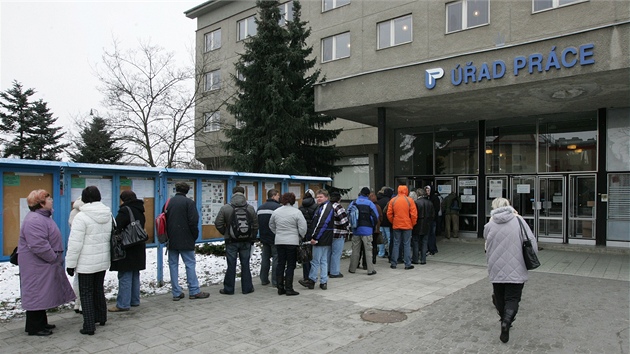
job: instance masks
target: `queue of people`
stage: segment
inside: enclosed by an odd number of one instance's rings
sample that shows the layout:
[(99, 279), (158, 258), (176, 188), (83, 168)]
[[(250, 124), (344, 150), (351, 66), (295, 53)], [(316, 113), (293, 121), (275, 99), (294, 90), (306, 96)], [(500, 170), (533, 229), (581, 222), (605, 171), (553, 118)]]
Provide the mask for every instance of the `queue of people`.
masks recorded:
[[(348, 273), (356, 273), (362, 253), (367, 261), (367, 275), (375, 275), (376, 256), (385, 257), (389, 254), (390, 267), (394, 270), (401, 261), (406, 270), (414, 269), (413, 264), (425, 264), (436, 222), (435, 202), (429, 186), (410, 192), (407, 186), (400, 185), (395, 196), (391, 188), (385, 187), (376, 195), (366, 187), (362, 188), (357, 198), (345, 209), (340, 203), (340, 193), (329, 194), (327, 190), (306, 190), (301, 206), (297, 207), (295, 194), (269, 190), (267, 202), (256, 213), (246, 200), (243, 187), (235, 186), (230, 203), (222, 207), (214, 223), (226, 240), (227, 270), (220, 294), (234, 295), (237, 258), (241, 263), (241, 287), (244, 295), (254, 292), (249, 261), (253, 244), (260, 232), (263, 247), (267, 246), (260, 278), (262, 286), (270, 283), (269, 272), (279, 295), (295, 296), (300, 294), (293, 287), (299, 247), (311, 247), (312, 260), (303, 261), (304, 276), (298, 283), (311, 290), (318, 282), (321, 290), (328, 290), (328, 278), (341, 278), (340, 263), (344, 243), (351, 234), (352, 252)], [(22, 306), (26, 311), (25, 331), (30, 335), (50, 336), (56, 326), (47, 322), (46, 310), (75, 300), (81, 306), (74, 308), (84, 316), (80, 334), (95, 335), (96, 324), (103, 326), (107, 323), (107, 312), (121, 312), (140, 305), (140, 272), (146, 268), (145, 244), (127, 247), (125, 259), (110, 261), (110, 243), (112, 224), (121, 231), (134, 219), (145, 225), (144, 203), (133, 191), (125, 190), (120, 194), (121, 206), (114, 220), (109, 207), (102, 203), (100, 191), (94, 186), (87, 186), (74, 204), (68, 221), (71, 227), (65, 261), (66, 272), (76, 280), (79, 288), (74, 290), (64, 273), (64, 249), (60, 232), (52, 218), (53, 200), (46, 190), (33, 190), (26, 199), (29, 209), (21, 229), (18, 247)], [(496, 198), (492, 203), (491, 219), (484, 227), (489, 278), (493, 286), (493, 301), (501, 321), (501, 342), (509, 341), (509, 331), (518, 310), (524, 284), (528, 279), (522, 253), (521, 219), (505, 198)], [(193, 201), (186, 197), (189, 187), (184, 181), (176, 184), (176, 194), (163, 209), (167, 212), (169, 264), (174, 302), (186, 297), (178, 282), (178, 263), (180, 256), (185, 264), (189, 299), (207, 299), (210, 294), (200, 291), (196, 274), (194, 248), (198, 233), (198, 213)], [(119, 287), (115, 305), (107, 308), (103, 285), (107, 269), (118, 272)], [(460, 202), (457, 196), (450, 195), (444, 201), (453, 210)], [(242, 233), (234, 228), (233, 218), (243, 218), (240, 223), (248, 224)], [(457, 237), (457, 228), (446, 226), (450, 236)], [(377, 244), (375, 240), (379, 234), (390, 243)], [(536, 240), (527, 227), (528, 237), (537, 250)]]

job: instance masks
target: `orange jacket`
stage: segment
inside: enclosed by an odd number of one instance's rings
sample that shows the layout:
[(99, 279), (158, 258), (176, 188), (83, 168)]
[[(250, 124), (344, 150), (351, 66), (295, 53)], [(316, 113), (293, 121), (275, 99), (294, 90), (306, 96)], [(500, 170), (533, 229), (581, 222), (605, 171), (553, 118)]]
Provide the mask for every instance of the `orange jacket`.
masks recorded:
[(400, 185), (398, 188), (398, 195), (390, 200), (387, 206), (387, 218), (392, 224), (392, 229), (411, 230), (417, 221), (417, 209), (415, 203), (408, 195), (408, 188), (404, 185)]

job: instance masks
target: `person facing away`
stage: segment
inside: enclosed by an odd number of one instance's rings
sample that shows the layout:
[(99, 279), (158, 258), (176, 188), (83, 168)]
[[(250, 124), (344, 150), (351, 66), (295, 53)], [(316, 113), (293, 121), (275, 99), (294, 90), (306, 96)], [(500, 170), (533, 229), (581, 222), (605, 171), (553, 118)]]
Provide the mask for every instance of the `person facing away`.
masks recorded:
[(406, 270), (415, 268), (411, 263), (411, 253), (410, 246), (411, 234), (413, 227), (417, 221), (417, 211), (415, 202), (408, 197), (408, 187), (405, 185), (399, 185), (397, 196), (391, 199), (387, 208), (387, 217), (392, 224), (394, 242), (392, 252), (392, 256), (390, 260), (391, 264), (390, 268), (395, 269), (397, 266), (397, 262), (399, 254), (400, 243), (402, 242), (404, 251), (404, 261)]
[[(226, 255), (227, 269), (224, 278), (224, 286), (219, 292), (225, 295), (233, 295), (235, 291), (235, 284), (237, 256), (241, 264), (241, 289), (243, 294), (248, 294), (254, 292), (250, 267), (251, 247), (255, 241), (259, 229), (258, 220), (253, 206), (249, 205), (246, 200), (244, 187), (240, 186), (233, 187), (233, 194), (229, 204), (224, 205), (219, 211), (215, 220), (215, 225), (218, 231), (224, 235), (226, 250)], [(236, 238), (235, 231), (232, 226), (233, 218), (237, 217), (236, 208), (245, 208), (250, 236), (243, 238)]]
[[(524, 236), (529, 239), (536, 253), (538, 252), (536, 239), (528, 226), (510, 205), (508, 200), (504, 198), (495, 198), (492, 203), (491, 219), (484, 227), (484, 238), (486, 242), (486, 254), (489, 279), (493, 286), (494, 302), (501, 321), (501, 329), (500, 340), (504, 343), (509, 342), (509, 329), (518, 311), (524, 285), (528, 278), (528, 271), (525, 265), (523, 254), (523, 246)], [(526, 233), (521, 236), (521, 229)]]
[(334, 229), (334, 208), (329, 200), (329, 196), (327, 190), (319, 189), (316, 193), (316, 198), (318, 206), (312, 221), (310, 229), (307, 233), (307, 237), (313, 247), (311, 266), (308, 280), (298, 282), (309, 289), (313, 289), (319, 274), (320, 284), (320, 288), (327, 291), (328, 271), (328, 258), (331, 251)]
[[(82, 309), (80, 299), (80, 293), (78, 279), (78, 275), (75, 275), (73, 278), (72, 286), (76, 296), (74, 308), (75, 313), (82, 314)], [(72, 209), (69, 215), (68, 221), (68, 225), (72, 228), (72, 222), (77, 214), (80, 212), (80, 209), (84, 204), (81, 199), (81, 196), (79, 196), (72, 205)]]
[[(303, 215), (307, 223), (307, 228), (310, 229), (311, 227), (314, 215), (318, 207), (317, 203), (315, 199), (315, 192), (310, 189), (307, 189), (302, 200), (302, 204), (299, 208)], [(303, 276), (301, 281), (305, 282), (308, 281), (310, 272), (310, 262), (305, 262), (302, 264)]]
[(416, 203), (418, 217), (417, 222), (412, 232), (412, 263), (422, 265), (426, 264), (426, 255), (428, 251), (428, 238), (435, 214), (433, 204), (426, 197), (426, 191), (422, 188), (418, 188), (416, 191), (417, 196)]
[(73, 220), (68, 242), (68, 250), (66, 256), (67, 273), (71, 276), (78, 273), (81, 302), (84, 322), (80, 333), (90, 335), (95, 334), (95, 322), (105, 326), (107, 319), (107, 310), (104, 289), (104, 279), (106, 271), (110, 266), (110, 260), (112, 221), (111, 209), (101, 202), (101, 195), (99, 189), (95, 186), (88, 186), (82, 192), (81, 199), (85, 203)]
[[(358, 214), (357, 227), (352, 230), (352, 253), (349, 268), (349, 273), (355, 273), (359, 263), (359, 257), (362, 245), (364, 247), (366, 260), (372, 260), (372, 241), (374, 232), (379, 220), (379, 214), (378, 210), (374, 204), (369, 198), (370, 190), (368, 187), (363, 187), (360, 192), (357, 199), (351, 203), (358, 209)], [(373, 275), (377, 273), (374, 269), (374, 265), (371, 261), (367, 261), (367, 275)]]
[(330, 256), (328, 260), (329, 278), (339, 278), (344, 276), (340, 271), (340, 263), (346, 238), (349, 233), (349, 222), (347, 212), (339, 202), (341, 199), (341, 194), (338, 192), (330, 192), (330, 202), (332, 203), (334, 211), (334, 226), (333, 239)]
[[(379, 246), (378, 257), (385, 258), (391, 256), (391, 250), (393, 246), (393, 240), (391, 236), (391, 223), (385, 215), (384, 215), (381, 223), (380, 230), (383, 236), (384, 243)], [(393, 189), (389, 187), (383, 186), (377, 195), (377, 203), (381, 208), (384, 214), (386, 212), (386, 208), (393, 195)]]
[(271, 267), (271, 281), (273, 286), (277, 287), (276, 279), (273, 275), (277, 265), (277, 250), (274, 243), (275, 237), (274, 232), (270, 230), (269, 221), (274, 210), (278, 209), (282, 206), (279, 202), (280, 198), (280, 194), (278, 190), (274, 189), (270, 189), (267, 193), (267, 201), (260, 206), (257, 211), (257, 215), (259, 227), (259, 236), (262, 246), (261, 264), (260, 275), (261, 285), (267, 285), (270, 283), (269, 276), (269, 272)]
[(275, 233), (275, 244), (278, 254), (278, 265), (275, 271), (278, 295), (296, 296), (300, 294), (293, 287), (294, 269), (296, 268), (297, 256), (297, 249), (300, 243), (300, 238), (306, 234), (307, 230), (307, 224), (302, 212), (293, 206), (296, 199), (294, 193), (283, 193), (280, 201), (282, 206), (274, 210), (269, 221), (270, 230)]
[(167, 233), (169, 237), (168, 246), (168, 261), (171, 280), (172, 292), (173, 301), (178, 301), (184, 298), (185, 296), (179, 282), (178, 270), (180, 256), (184, 263), (186, 271), (186, 278), (189, 294), (189, 299), (199, 299), (208, 298), (210, 294), (201, 291), (196, 273), (195, 244), (198, 237), (199, 230), (198, 226), (199, 218), (199, 214), (194, 201), (186, 196), (190, 188), (187, 182), (177, 182), (175, 185), (176, 194), (168, 202), (168, 209), (166, 212)]
[(436, 234), (437, 222), (439, 216), (440, 206), (440, 201), (432, 187), (428, 185), (424, 187), (428, 200), (433, 204), (434, 208), (434, 216), (429, 234), (428, 241), (428, 255), (434, 255), (438, 253), (437, 244)]
[(446, 197), (442, 200), (441, 206), (444, 211), (446, 238), (449, 239), (452, 237), (454, 238), (458, 238), (459, 224), (459, 214), (461, 207), (461, 199), (454, 190)]
[(31, 191), (26, 199), (29, 210), (21, 226), (18, 243), (21, 305), (26, 312), (25, 331), (28, 335), (45, 336), (51, 335), (53, 330), (56, 326), (48, 323), (46, 310), (69, 302), (75, 299), (75, 295), (69, 282), (64, 273), (63, 262), (63, 243), (60, 230), (51, 217), (53, 212), (53, 199), (47, 191), (40, 189)]
[[(125, 258), (112, 262), (110, 271), (118, 271), (118, 291), (116, 304), (107, 309), (111, 312), (127, 311), (132, 307), (140, 306), (140, 271), (146, 269), (146, 243), (141, 243), (125, 248)], [(131, 222), (132, 216), (144, 229), (146, 221), (145, 214), (144, 201), (137, 198), (135, 192), (128, 190), (123, 190), (120, 195), (121, 204), (116, 217), (116, 226), (119, 231), (124, 230)]]

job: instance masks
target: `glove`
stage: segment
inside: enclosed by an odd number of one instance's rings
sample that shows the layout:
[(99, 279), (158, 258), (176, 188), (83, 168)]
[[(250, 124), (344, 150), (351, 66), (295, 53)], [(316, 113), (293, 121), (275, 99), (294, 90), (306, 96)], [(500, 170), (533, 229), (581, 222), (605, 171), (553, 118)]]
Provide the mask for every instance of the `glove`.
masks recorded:
[(67, 268), (66, 270), (68, 275), (70, 276), (74, 276), (75, 272), (75, 268)]

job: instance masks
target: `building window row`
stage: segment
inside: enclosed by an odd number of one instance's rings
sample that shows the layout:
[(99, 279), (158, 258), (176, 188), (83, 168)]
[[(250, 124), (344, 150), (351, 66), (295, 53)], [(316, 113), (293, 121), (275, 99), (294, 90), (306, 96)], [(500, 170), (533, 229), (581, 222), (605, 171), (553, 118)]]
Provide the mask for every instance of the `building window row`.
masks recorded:
[(322, 11), (324, 12), (341, 7), (350, 3), (350, 0), (322, 0)]
[(204, 34), (205, 40), (205, 46), (204, 51), (207, 52), (215, 50), (220, 48), (221, 46), (221, 30), (220, 28), (208, 33)]
[(350, 56), (350, 32), (346, 32), (336, 35), (332, 36), (322, 39), (322, 62), (326, 62), (339, 59), (346, 58)]
[(221, 88), (221, 77), (220, 70), (216, 69), (218, 70), (211, 71), (205, 74), (204, 91), (210, 91), (217, 90)]
[(206, 132), (215, 132), (220, 130), (220, 111), (215, 111), (213, 112), (208, 112), (204, 113), (204, 124), (203, 131)]
[(386, 48), (410, 42), (412, 41), (412, 15), (408, 15), (378, 23), (377, 26), (377, 35), (378, 49)]
[(533, 0), (532, 6), (533, 6), (532, 10), (534, 13), (537, 12), (544, 11), (578, 3), (587, 1), (589, 0)]

